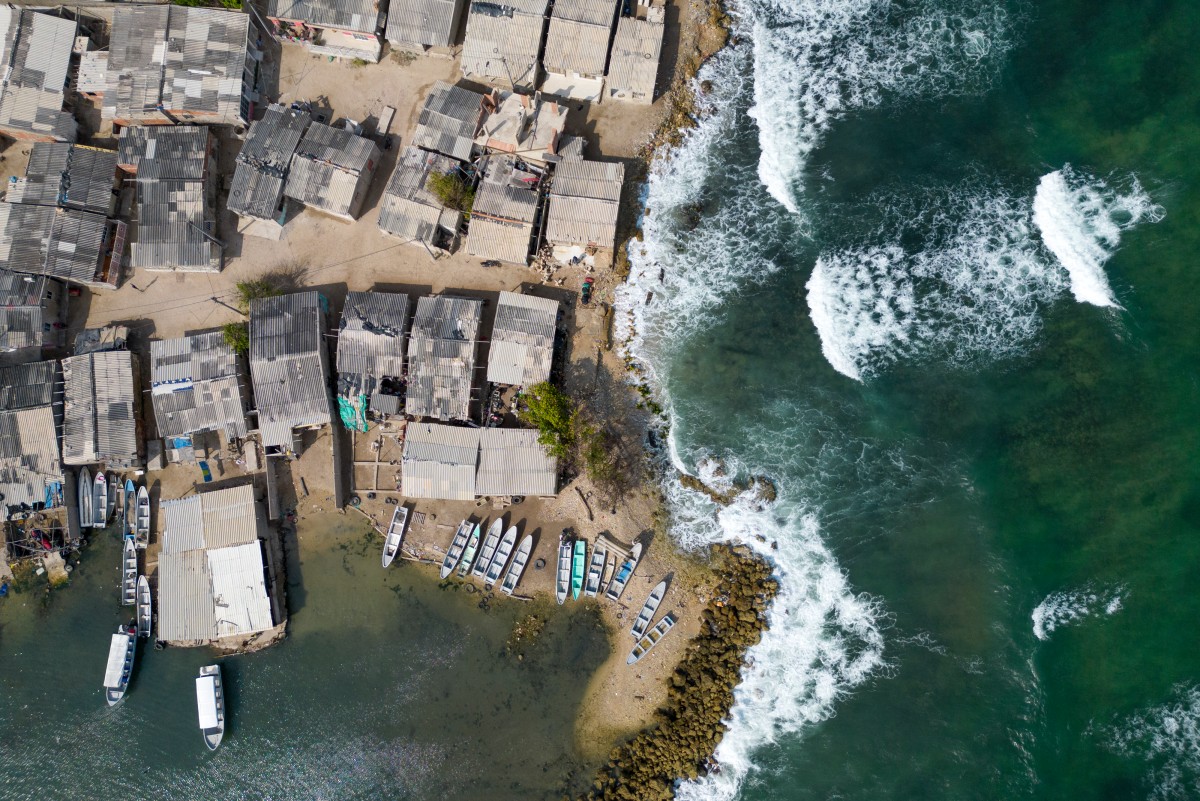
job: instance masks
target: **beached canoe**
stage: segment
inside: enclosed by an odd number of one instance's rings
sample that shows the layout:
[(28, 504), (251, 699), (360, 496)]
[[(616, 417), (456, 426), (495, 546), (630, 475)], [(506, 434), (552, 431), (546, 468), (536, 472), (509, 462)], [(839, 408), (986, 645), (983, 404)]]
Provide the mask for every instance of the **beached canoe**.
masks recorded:
[(395, 511), (385, 537), (382, 559), (382, 568), (388, 568), (399, 552), (408, 518), (408, 509), (400, 504)]
[(642, 544), (639, 542), (634, 544), (628, 559), (623, 563), (607, 589), (606, 596), (609, 600), (618, 601), (640, 559)]
[(136, 606), (137, 598), (138, 560), (135, 546), (131, 540), (126, 539), (123, 551), (122, 564), (122, 580), (121, 601), (124, 606)]
[(673, 626), (675, 622), (674, 614), (668, 613), (644, 636), (640, 639), (631, 652), (627, 659), (627, 664), (632, 665), (641, 658), (658, 643)]
[(148, 580), (145, 575), (140, 575), (137, 580), (137, 631), (138, 637), (146, 639), (150, 637), (152, 626), (152, 596)]
[(489, 567), (498, 547), (503, 531), (503, 518), (498, 518), (490, 525), (479, 556), (471, 572), (472, 577), (483, 577)]
[(577, 600), (583, 587), (586, 562), (587, 560), (587, 543), (582, 539), (577, 539), (574, 544), (574, 550), (572, 562), (571, 583), (571, 592), (573, 600)]
[(199, 726), (206, 747), (211, 751), (215, 751), (222, 741), (225, 725), (225, 709), (222, 678), (219, 664), (201, 667), (195, 682)]
[(150, 502), (147, 488), (143, 485), (138, 488), (137, 495), (137, 505), (135, 538), (137, 547), (143, 549), (148, 547), (150, 526)]
[(606, 554), (604, 570), (598, 590), (602, 595), (610, 584), (615, 571), (617, 561), (617, 557), (616, 553), (609, 550)]
[(85, 466), (78, 473), (78, 501), (79, 523), (82, 528), (93, 528), (95, 523), (94, 508), (94, 488), (91, 474)]
[(109, 706), (115, 706), (125, 695), (133, 669), (136, 652), (136, 626), (118, 626), (117, 633), (112, 635), (104, 682), (106, 701)]
[(481, 534), (481, 529), (479, 524), (475, 524), (463, 553), (463, 557), (458, 569), (458, 574), (460, 578), (465, 578), (469, 573), (476, 555)]
[(516, 589), (531, 554), (533, 542), (533, 535), (526, 535), (517, 548), (516, 553), (501, 586), (501, 592), (506, 595), (511, 596)]
[(513, 525), (507, 530), (502, 538), (490, 565), (485, 573), (485, 589), (490, 589), (502, 576), (514, 549), (518, 532), (517, 526)]
[(465, 520), (460, 523), (453, 538), (440, 570), (440, 578), (445, 579), (452, 573), (462, 556), (471, 532), (472, 526), (469, 521)]
[(556, 577), (556, 600), (559, 605), (564, 603), (569, 592), (573, 550), (572, 541), (565, 534), (560, 534)]
[(93, 527), (102, 528), (106, 526), (107, 522), (108, 500), (108, 484), (103, 472), (97, 472), (93, 484)]
[(632, 635), (636, 640), (644, 636), (667, 590), (668, 582), (664, 579), (654, 587), (643, 606), (631, 629)]
[(120, 494), (120, 486), (119, 481), (114, 474), (109, 473), (107, 477), (107, 511), (106, 522), (113, 520)]
[(124, 487), (124, 497), (123, 520), (122, 532), (124, 536), (131, 538), (135, 538), (136, 528), (136, 497), (137, 489), (132, 479), (126, 479)]
[(590, 560), (586, 579), (584, 592), (587, 597), (595, 597), (599, 588), (602, 573), (607, 551), (597, 543), (593, 547), (592, 556)]

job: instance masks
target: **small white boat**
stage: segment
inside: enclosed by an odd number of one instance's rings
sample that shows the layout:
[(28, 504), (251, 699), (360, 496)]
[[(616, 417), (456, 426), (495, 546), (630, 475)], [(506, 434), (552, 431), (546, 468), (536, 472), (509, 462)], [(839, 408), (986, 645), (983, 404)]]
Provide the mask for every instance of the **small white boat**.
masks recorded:
[(599, 593), (604, 593), (609, 585), (615, 572), (617, 556), (615, 552), (609, 551), (606, 555), (604, 571), (598, 590)]
[(513, 525), (505, 533), (488, 568), (485, 573), (485, 589), (490, 589), (501, 577), (515, 546), (518, 532), (517, 526)]
[(640, 639), (631, 652), (627, 659), (628, 666), (634, 664), (655, 646), (676, 623), (673, 614), (668, 613), (644, 636)]
[(465, 578), (468, 574), (471, 568), (477, 553), (480, 537), (480, 525), (476, 523), (473, 527), (462, 557), (458, 570), (458, 574), (460, 578)]
[(517, 548), (516, 553), (501, 586), (501, 592), (506, 595), (511, 596), (515, 590), (526, 566), (532, 550), (533, 540), (532, 535), (526, 535)]
[(598, 543), (593, 547), (592, 554), (588, 569), (585, 585), (584, 594), (588, 597), (595, 597), (598, 591), (606, 557), (606, 549)]
[(108, 498), (108, 484), (103, 472), (97, 472), (94, 480), (93, 499), (93, 527), (102, 528), (106, 526), (107, 522)]
[(85, 466), (78, 473), (78, 503), (79, 521), (81, 528), (93, 528), (95, 523), (94, 506), (94, 488), (91, 474)]
[(124, 537), (135, 538), (136, 530), (136, 515), (137, 489), (135, 483), (130, 479), (126, 479), (124, 487), (124, 502), (122, 516), (122, 533)]
[(138, 562), (136, 549), (132, 540), (125, 539), (124, 544), (122, 562), (122, 589), (121, 593), (122, 605), (127, 606), (136, 606), (137, 600)]
[(453, 571), (462, 557), (465, 548), (471, 532), (472, 526), (469, 521), (463, 520), (460, 524), (453, 538), (449, 549), (441, 567), (439, 575), (441, 579), (446, 579)]
[(570, 588), (572, 563), (574, 550), (572, 541), (564, 535), (560, 535), (560, 540), (558, 552), (558, 560), (556, 578), (556, 600), (559, 605), (564, 604)]
[(145, 639), (150, 637), (152, 626), (152, 597), (150, 587), (146, 575), (140, 575), (137, 580), (137, 636)]
[(498, 547), (503, 530), (503, 518), (497, 518), (490, 526), (478, 559), (477, 559), (471, 572), (472, 577), (482, 577), (490, 566), (492, 560)]
[(195, 682), (199, 725), (206, 747), (211, 751), (215, 751), (222, 741), (225, 725), (225, 709), (222, 678), (219, 665), (209, 665), (201, 668)]
[(148, 547), (150, 526), (150, 502), (148, 492), (145, 485), (138, 487), (137, 498), (135, 539), (137, 547), (143, 549)]
[(667, 590), (667, 581), (663, 580), (654, 587), (643, 606), (631, 629), (632, 636), (636, 639), (640, 639), (646, 632)]
[(397, 506), (385, 537), (382, 559), (382, 565), (385, 569), (390, 566), (400, 549), (409, 513), (406, 506)]
[(621, 566), (609, 585), (605, 597), (616, 602), (622, 594), (640, 559), (643, 544), (639, 542), (634, 544), (629, 557)]
[(114, 706), (123, 698), (128, 687), (134, 664), (136, 652), (136, 627), (119, 626), (116, 633), (112, 636), (104, 681), (107, 705)]
[(115, 514), (118, 501), (121, 494), (117, 477), (110, 472), (107, 477), (107, 515), (106, 522), (112, 520)]

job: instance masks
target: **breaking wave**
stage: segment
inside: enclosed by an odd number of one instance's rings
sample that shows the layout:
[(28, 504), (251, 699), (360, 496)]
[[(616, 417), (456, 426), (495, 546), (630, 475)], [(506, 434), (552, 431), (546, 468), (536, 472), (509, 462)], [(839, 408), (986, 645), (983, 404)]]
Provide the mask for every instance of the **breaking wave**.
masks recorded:
[(1145, 780), (1149, 786), (1148, 797), (1157, 801), (1180, 801), (1200, 797), (1200, 687), (1182, 685), (1175, 688), (1169, 701), (1161, 705), (1133, 715), (1114, 725), (1091, 727), (1093, 736), (1098, 733), (1106, 740), (1105, 745), (1119, 755), (1147, 763)]
[(1120, 611), (1126, 591), (1124, 586), (1101, 589), (1086, 586), (1080, 589), (1051, 593), (1034, 609), (1031, 615), (1034, 635), (1040, 640), (1047, 641), (1056, 629), (1081, 623), (1087, 618), (1102, 614), (1108, 616)]
[(1118, 306), (1103, 267), (1119, 244), (1121, 232), (1143, 221), (1158, 222), (1164, 215), (1162, 208), (1154, 204), (1135, 178), (1127, 179), (1123, 190), (1111, 187), (1101, 179), (1077, 173), (1067, 164), (1061, 169), (1043, 176), (1039, 183), (1033, 205), (1033, 218), (1045, 245), (1068, 273), (1072, 293), (1077, 301), (1100, 306)]

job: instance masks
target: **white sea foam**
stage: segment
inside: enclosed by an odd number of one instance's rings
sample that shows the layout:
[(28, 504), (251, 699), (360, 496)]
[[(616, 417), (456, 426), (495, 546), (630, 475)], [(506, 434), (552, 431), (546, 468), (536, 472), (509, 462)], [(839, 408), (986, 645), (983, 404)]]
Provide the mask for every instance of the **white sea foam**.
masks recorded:
[(1082, 588), (1051, 593), (1034, 609), (1031, 615), (1034, 635), (1040, 640), (1047, 641), (1056, 629), (1081, 623), (1087, 618), (1102, 614), (1109, 617), (1121, 610), (1126, 592), (1125, 586), (1098, 588), (1088, 585)]
[(1100, 306), (1118, 306), (1104, 270), (1104, 265), (1120, 243), (1121, 232), (1145, 220), (1155, 222), (1162, 218), (1164, 211), (1154, 204), (1135, 178), (1128, 179), (1124, 188), (1111, 187), (1101, 179), (1076, 173), (1069, 164), (1061, 169), (1043, 176), (1039, 183), (1033, 205), (1033, 218), (1044, 243), (1069, 274), (1071, 290), (1077, 301)]
[(1145, 779), (1149, 787), (1148, 797), (1157, 801), (1173, 801), (1200, 797), (1200, 687), (1181, 685), (1174, 688), (1171, 699), (1163, 704), (1131, 716), (1116, 724), (1089, 728), (1091, 734), (1101, 734), (1108, 748), (1120, 755), (1145, 762)]

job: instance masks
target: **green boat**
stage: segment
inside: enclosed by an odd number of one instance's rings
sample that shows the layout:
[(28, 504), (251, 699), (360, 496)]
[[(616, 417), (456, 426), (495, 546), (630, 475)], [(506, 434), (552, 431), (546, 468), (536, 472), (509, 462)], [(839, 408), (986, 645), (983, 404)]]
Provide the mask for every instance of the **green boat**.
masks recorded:
[(584, 540), (580, 539), (575, 541), (571, 578), (571, 591), (573, 600), (577, 600), (583, 587), (586, 563), (587, 545)]
[(465, 578), (470, 570), (472, 564), (475, 558), (480, 538), (480, 525), (476, 524), (471, 534), (465, 550), (463, 552), (462, 559), (458, 569), (458, 573), (459, 577)]

